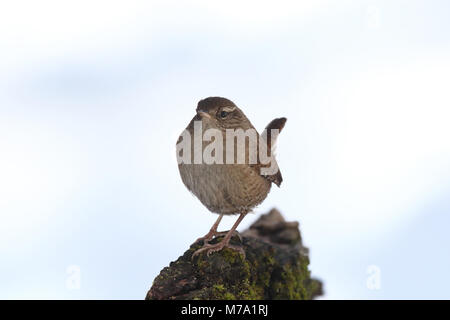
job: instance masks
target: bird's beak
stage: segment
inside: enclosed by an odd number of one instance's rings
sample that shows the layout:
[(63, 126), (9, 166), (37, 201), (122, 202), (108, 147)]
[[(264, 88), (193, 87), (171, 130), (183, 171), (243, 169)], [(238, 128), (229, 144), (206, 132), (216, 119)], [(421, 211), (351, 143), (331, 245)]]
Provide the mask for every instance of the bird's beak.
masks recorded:
[(197, 113), (202, 119), (206, 118), (210, 119), (211, 118), (210, 114), (203, 110), (199, 109), (198, 108)]

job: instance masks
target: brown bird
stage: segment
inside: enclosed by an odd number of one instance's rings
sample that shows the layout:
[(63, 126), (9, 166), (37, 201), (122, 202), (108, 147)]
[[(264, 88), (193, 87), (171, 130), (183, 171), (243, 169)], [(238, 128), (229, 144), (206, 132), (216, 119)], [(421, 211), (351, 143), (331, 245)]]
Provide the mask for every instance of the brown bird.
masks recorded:
[[(227, 247), (240, 251), (245, 256), (243, 249), (229, 244), (230, 240), (235, 233), (239, 224), (248, 213), (265, 199), (271, 188), (272, 183), (280, 186), (282, 177), (272, 151), (277, 135), (284, 127), (287, 118), (278, 118), (269, 123), (262, 135), (259, 134), (245, 115), (232, 101), (221, 97), (210, 97), (200, 101), (197, 107), (196, 114), (178, 140), (177, 145), (177, 154), (179, 171), (184, 185), (212, 212), (220, 215), (206, 236), (196, 239), (205, 241), (203, 247), (196, 251), (193, 256), (205, 251), (209, 254)], [(226, 232), (218, 232), (217, 229), (223, 215), (239, 214), (238, 218), (230, 230)], [(236, 142), (239, 138), (227, 136), (228, 132), (249, 133), (244, 138), (244, 152)], [(222, 241), (216, 244), (208, 244), (214, 237), (220, 235), (225, 235)], [(204, 157), (207, 152), (213, 160)], [(200, 133), (200, 143), (194, 139), (199, 138)], [(262, 155), (268, 156), (265, 160)], [(253, 131), (255, 136), (250, 136)]]

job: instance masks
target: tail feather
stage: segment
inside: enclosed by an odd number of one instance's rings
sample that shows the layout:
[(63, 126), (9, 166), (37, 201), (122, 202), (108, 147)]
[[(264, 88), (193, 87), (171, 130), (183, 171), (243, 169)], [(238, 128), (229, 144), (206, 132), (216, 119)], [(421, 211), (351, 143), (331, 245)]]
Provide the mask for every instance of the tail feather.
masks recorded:
[[(287, 120), (284, 116), (281, 118), (277, 118), (271, 121), (266, 127), (261, 136), (266, 139), (267, 148), (272, 154), (273, 150), (272, 142), (275, 143), (279, 133), (281, 132), (284, 127)], [(270, 181), (274, 183), (279, 187), (283, 179), (279, 169), (275, 174), (265, 177)], [(278, 130), (274, 132), (271, 130)], [(275, 136), (271, 135), (275, 134)]]
[[(278, 134), (281, 132), (284, 127), (287, 120), (287, 118), (283, 117), (281, 118), (277, 118), (271, 121), (266, 127), (262, 135), (262, 136), (267, 138), (266, 139), (268, 149), (272, 148), (271, 147), (272, 141), (272, 134), (273, 134), (272, 130), (278, 130)], [(274, 143), (276, 140), (277, 136), (274, 137)]]

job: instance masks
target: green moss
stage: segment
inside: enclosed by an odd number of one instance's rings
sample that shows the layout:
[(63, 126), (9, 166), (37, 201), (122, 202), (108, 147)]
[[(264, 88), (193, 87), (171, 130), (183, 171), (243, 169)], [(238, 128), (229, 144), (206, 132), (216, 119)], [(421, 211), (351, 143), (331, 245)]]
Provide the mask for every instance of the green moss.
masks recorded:
[(255, 255), (244, 258), (238, 251), (226, 248), (219, 253), (215, 253), (209, 257), (201, 254), (196, 263), (198, 278), (209, 279), (214, 279), (218, 270), (221, 274), (221, 283), (215, 283), (212, 281), (206, 289), (205, 295), (215, 299), (225, 300), (234, 299), (265, 299), (269, 297), (273, 299), (303, 299), (308, 298), (307, 290), (304, 284), (304, 280), (309, 277), (309, 272), (307, 269), (307, 264), (297, 261), (293, 264), (289, 264), (285, 265), (280, 268), (272, 250), (265, 250), (263, 254), (259, 256)]
[(229, 292), (226, 292), (222, 297), (223, 300), (236, 300), (239, 298), (236, 298), (236, 296)]
[(307, 267), (309, 262), (305, 259), (299, 259), (291, 264), (287, 264), (277, 271), (275, 276), (271, 285), (272, 290), (271, 295), (273, 299), (293, 299), (295, 300), (312, 299), (314, 294), (321, 290), (318, 283), (319, 282), (311, 281), (310, 277), (310, 273)]
[(227, 288), (222, 284), (214, 284), (212, 288), (212, 295), (213, 299), (222, 300), (233, 300), (237, 299), (235, 295)]
[(219, 252), (214, 253), (209, 256), (203, 253), (192, 259), (192, 253), (202, 246), (196, 243), (181, 257), (168, 268), (164, 268), (155, 280), (155, 288), (164, 288), (170, 294), (162, 293), (169, 297), (187, 299), (245, 300), (274, 299), (310, 299), (322, 290), (320, 282), (310, 278), (310, 273), (308, 269), (309, 260), (297, 250), (288, 250), (284, 248), (271, 245), (258, 240), (251, 239), (246, 242), (246, 254), (245, 258), (238, 252), (229, 248), (225, 248)]
[(216, 284), (212, 287), (216, 290), (221, 291), (225, 291), (225, 288), (223, 284)]

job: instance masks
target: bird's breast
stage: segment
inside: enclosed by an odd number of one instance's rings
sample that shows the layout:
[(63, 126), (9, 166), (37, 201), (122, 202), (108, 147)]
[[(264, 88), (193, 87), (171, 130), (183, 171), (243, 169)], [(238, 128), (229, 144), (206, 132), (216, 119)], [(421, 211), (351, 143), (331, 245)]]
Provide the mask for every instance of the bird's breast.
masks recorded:
[(216, 213), (231, 214), (235, 214), (249, 211), (264, 200), (270, 190), (271, 184), (268, 180), (262, 177), (254, 170), (247, 165), (234, 164), (230, 165), (226, 164), (180, 164), (179, 167), (180, 174), (184, 184), (209, 210)]

